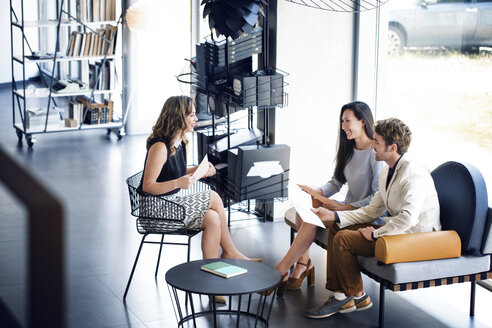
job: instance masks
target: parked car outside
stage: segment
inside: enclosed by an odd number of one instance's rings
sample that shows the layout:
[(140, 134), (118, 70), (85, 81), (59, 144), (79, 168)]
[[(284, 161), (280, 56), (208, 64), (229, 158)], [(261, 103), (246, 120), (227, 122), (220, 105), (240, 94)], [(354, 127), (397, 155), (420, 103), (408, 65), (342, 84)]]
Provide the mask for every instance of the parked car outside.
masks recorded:
[(492, 0), (394, 0), (387, 3), (389, 7), (388, 50), (389, 54), (401, 51), (405, 47), (432, 47), (441, 46), (466, 50), (483, 46), (492, 47)]

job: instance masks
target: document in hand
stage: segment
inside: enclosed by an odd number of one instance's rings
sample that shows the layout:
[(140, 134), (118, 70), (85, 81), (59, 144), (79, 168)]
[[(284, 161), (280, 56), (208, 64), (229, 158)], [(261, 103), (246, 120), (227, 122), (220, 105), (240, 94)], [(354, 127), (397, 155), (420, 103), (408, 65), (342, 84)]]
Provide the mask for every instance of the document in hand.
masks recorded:
[(305, 192), (300, 189), (300, 188), (296, 186), (289, 189), (289, 198), (292, 202), (297, 212), (300, 216), (304, 222), (308, 223), (324, 228), (326, 228), (324, 224), (318, 216), (311, 211), (311, 196)]
[[(328, 198), (316, 193), (312, 192), (309, 190), (302, 190), (312, 196), (313, 198), (318, 200), (323, 204), (327, 205), (331, 205), (336, 202)], [(300, 187), (299, 184), (298, 186)]]
[(223, 262), (219, 261), (218, 262), (214, 262), (204, 265), (201, 266), (201, 270), (209, 272), (218, 275), (222, 277), (228, 278), (243, 274), (247, 272), (247, 269), (246, 269), (233, 265)]
[(200, 164), (193, 174), (193, 177), (196, 177), (197, 180), (201, 179), (207, 172), (209, 168), (208, 155), (205, 155), (205, 156)]

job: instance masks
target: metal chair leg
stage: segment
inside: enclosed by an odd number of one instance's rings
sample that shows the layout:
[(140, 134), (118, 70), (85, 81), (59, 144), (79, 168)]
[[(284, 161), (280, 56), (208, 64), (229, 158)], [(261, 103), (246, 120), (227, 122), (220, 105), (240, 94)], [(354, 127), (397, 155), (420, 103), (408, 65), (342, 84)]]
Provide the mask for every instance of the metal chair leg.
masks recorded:
[(380, 283), (380, 287), (379, 308), (379, 326), (380, 328), (384, 328), (384, 315), (385, 297), (385, 289), (384, 285)]
[(476, 285), (476, 281), (472, 281), (471, 283), (471, 287), (470, 304), (470, 316), (474, 316), (475, 304), (475, 299)]
[(124, 302), (125, 300), (131, 283), (136, 266), (138, 261), (143, 244), (147, 234), (145, 234), (142, 238), (137, 254), (128, 282), (124, 293), (123, 300)]
[(164, 240), (164, 238), (165, 234), (162, 234), (160, 245), (158, 257), (157, 262), (155, 273), (155, 277), (157, 277), (159, 266), (161, 256), (162, 248)]
[(191, 244), (191, 240), (192, 236), (189, 236), (188, 238), (187, 253), (187, 262), (191, 261), (190, 260), (190, 256)]

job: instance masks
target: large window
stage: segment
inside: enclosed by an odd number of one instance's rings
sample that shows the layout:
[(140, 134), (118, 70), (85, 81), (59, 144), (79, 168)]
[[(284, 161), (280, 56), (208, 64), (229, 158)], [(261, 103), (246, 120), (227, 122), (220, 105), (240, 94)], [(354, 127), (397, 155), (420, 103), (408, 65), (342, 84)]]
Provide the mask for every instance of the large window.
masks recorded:
[(399, 117), (409, 124), (414, 136), (412, 151), (425, 164), (430, 168), (448, 160), (466, 161), (478, 167), (488, 183), (489, 190), (492, 190), (492, 100), (492, 1), (411, 0), (413, 1), (394, 1), (386, 8), (388, 20), (387, 53), (381, 57), (380, 74), (382, 75), (379, 93), (380, 99), (377, 114), (378, 119), (392, 116)]

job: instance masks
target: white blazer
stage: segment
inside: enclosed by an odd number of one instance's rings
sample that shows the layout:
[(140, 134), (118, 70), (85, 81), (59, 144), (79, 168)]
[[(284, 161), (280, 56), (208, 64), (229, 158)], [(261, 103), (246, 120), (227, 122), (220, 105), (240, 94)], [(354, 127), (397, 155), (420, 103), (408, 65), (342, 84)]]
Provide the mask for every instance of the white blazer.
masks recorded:
[(388, 166), (384, 167), (379, 178), (379, 188), (367, 206), (351, 211), (341, 211), (337, 212), (340, 221), (339, 225), (341, 228), (356, 224), (373, 222), (388, 209), (389, 216), (383, 218), (386, 224), (373, 232), (375, 237), (408, 233), (436, 231), (441, 230), (439, 204), (437, 194), (432, 177), (426, 169), (414, 162), (408, 160), (404, 154), (397, 163), (396, 170), (386, 190), (386, 182), (389, 170)]

